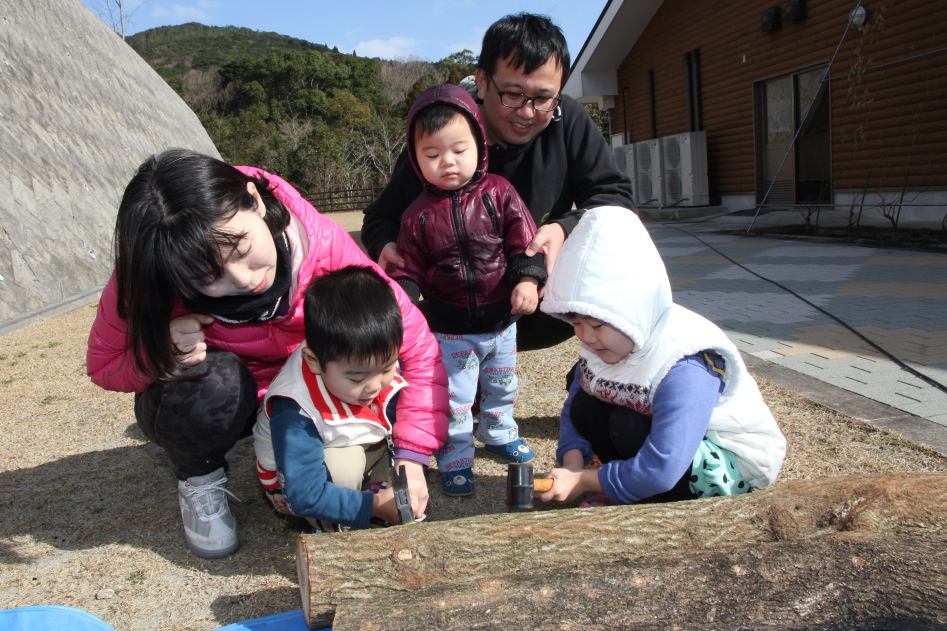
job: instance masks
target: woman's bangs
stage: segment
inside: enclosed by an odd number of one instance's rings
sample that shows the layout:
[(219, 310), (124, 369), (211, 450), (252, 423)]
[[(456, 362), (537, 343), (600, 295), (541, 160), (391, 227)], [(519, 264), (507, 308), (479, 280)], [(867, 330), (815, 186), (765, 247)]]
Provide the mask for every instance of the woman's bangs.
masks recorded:
[[(162, 268), (167, 272), (169, 284), (173, 287), (185, 298), (192, 298), (201, 293), (201, 289), (223, 276), (225, 266), (220, 249), (213, 234), (206, 234), (202, 231), (195, 231), (189, 234), (179, 234), (163, 243), (159, 243), (159, 255), (163, 262)], [(233, 235), (226, 235), (232, 241)]]

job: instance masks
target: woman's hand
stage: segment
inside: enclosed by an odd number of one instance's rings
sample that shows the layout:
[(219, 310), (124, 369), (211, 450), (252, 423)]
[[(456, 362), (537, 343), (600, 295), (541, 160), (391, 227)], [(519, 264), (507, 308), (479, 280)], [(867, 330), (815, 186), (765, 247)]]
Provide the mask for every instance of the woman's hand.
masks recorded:
[(172, 320), (169, 326), (171, 339), (177, 350), (183, 353), (176, 358), (182, 366), (197, 366), (205, 360), (207, 349), (203, 327), (210, 324), (215, 320), (211, 315), (192, 313)]
[[(422, 465), (414, 460), (406, 459), (396, 459), (394, 465), (396, 472), (402, 464), (405, 466), (405, 471), (408, 483), (410, 498), (412, 504), (413, 514), (416, 519), (421, 518), (425, 513), (429, 497), (428, 487), (424, 475), (424, 469)], [(396, 518), (392, 523), (397, 523), (400, 521)]]

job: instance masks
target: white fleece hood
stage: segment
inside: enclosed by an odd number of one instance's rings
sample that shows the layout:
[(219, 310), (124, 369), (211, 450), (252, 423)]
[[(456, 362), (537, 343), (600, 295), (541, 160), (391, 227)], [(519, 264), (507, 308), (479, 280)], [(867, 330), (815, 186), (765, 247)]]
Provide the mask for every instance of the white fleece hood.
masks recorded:
[(580, 352), (581, 386), (590, 394), (617, 405), (631, 406), (643, 412), (649, 409), (654, 395), (666, 373), (682, 358), (703, 351), (717, 352), (725, 361), (724, 389), (712, 413), (706, 437), (735, 455), (745, 480), (756, 488), (765, 488), (775, 480), (785, 455), (786, 442), (744, 363), (739, 351), (720, 328), (700, 315), (673, 303), (667, 271), (646, 229), (631, 210), (615, 207), (588, 209), (566, 241), (549, 278), (541, 307), (542, 311), (563, 320), (569, 312), (594, 317), (618, 329), (632, 339), (636, 348), (623, 360), (609, 365), (583, 345)]
[(646, 352), (654, 338), (653, 333), (660, 328), (664, 316), (672, 304), (671, 286), (662, 260), (644, 226), (634, 212), (618, 207), (601, 207), (587, 211), (564, 244), (548, 282), (541, 306), (542, 311), (561, 319), (567, 313), (576, 313), (597, 318), (613, 326), (631, 338), (635, 345), (634, 355)]

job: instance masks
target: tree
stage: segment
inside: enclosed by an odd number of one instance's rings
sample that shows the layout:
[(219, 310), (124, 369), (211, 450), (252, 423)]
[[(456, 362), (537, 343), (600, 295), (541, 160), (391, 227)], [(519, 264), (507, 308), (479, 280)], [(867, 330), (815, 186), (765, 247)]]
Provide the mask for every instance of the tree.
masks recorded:
[(447, 71), (447, 77), (446, 82), (455, 85), (468, 76), (472, 75), (476, 72), (478, 60), (471, 50), (465, 49), (459, 52), (454, 53), (436, 63)]
[(142, 0), (133, 8), (129, 10), (129, 5), (134, 3), (127, 0), (95, 0), (94, 6), (96, 14), (125, 41), (127, 31), (131, 25), (133, 15), (149, 0)]
[(607, 141), (609, 141), (610, 123), (610, 115), (608, 110), (603, 110), (594, 104), (584, 104), (584, 107)]
[(354, 166), (376, 174), (380, 177), (382, 183), (387, 183), (394, 169), (397, 160), (405, 145), (405, 126), (403, 120), (375, 112), (369, 126), (353, 134), (349, 146), (348, 154)]
[(410, 56), (389, 61), (382, 61), (380, 69), (381, 84), (386, 107), (389, 114), (395, 114), (405, 105), (412, 90), (419, 81), (429, 87), (443, 82), (447, 76), (447, 72), (442, 68), (417, 56)]

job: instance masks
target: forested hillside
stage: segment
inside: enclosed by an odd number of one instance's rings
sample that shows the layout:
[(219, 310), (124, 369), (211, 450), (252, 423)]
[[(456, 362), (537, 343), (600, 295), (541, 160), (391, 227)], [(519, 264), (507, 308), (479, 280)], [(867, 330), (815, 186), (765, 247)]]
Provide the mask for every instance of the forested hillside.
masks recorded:
[(287, 36), (234, 27), (212, 27), (192, 23), (143, 31), (125, 40), (166, 80), (199, 117), (224, 159), (230, 163), (260, 166), (287, 179), (306, 194), (330, 190), (346, 190), (386, 184), (404, 144), (404, 120), (411, 103), (425, 88), (444, 82), (456, 83), (476, 71), (476, 56), (466, 49), (433, 63), (414, 58), (392, 61), (364, 58)]
[(334, 189), (346, 189), (385, 184), (404, 143), (404, 117), (411, 102), (423, 89), (441, 82), (456, 81), (474, 72), (476, 60), (470, 51), (463, 51), (435, 63), (414, 59), (391, 61), (364, 58), (282, 35), (232, 27), (210, 27), (193, 23), (144, 31), (126, 40), (177, 92), (197, 114), (225, 160), (232, 163), (257, 165), (283, 176), (305, 193)]

